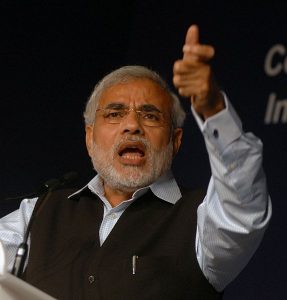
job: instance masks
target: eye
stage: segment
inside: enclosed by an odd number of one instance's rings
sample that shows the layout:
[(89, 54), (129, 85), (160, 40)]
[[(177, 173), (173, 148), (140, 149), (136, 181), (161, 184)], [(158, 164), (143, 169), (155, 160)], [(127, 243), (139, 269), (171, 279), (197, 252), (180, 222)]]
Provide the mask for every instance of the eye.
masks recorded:
[(142, 112), (142, 118), (146, 120), (155, 121), (159, 121), (160, 119), (160, 115), (156, 112)]
[(105, 115), (104, 113), (104, 118), (109, 119), (120, 119), (124, 117), (125, 113), (124, 111), (120, 110), (106, 110)]

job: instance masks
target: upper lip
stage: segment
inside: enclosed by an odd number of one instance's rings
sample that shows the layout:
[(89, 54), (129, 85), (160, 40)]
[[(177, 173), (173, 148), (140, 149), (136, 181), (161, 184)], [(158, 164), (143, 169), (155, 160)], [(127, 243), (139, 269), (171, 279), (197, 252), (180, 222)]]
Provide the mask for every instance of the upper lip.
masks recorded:
[(144, 157), (146, 148), (145, 145), (141, 142), (134, 142), (128, 141), (130, 142), (125, 142), (120, 145), (118, 150), (118, 154), (121, 156), (123, 152), (127, 149), (135, 149), (140, 151), (143, 155)]

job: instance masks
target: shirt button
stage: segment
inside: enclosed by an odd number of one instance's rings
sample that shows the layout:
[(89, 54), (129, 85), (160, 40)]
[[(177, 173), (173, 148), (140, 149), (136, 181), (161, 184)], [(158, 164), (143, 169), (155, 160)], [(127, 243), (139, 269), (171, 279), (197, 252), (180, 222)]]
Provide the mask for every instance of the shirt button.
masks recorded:
[(117, 217), (116, 213), (112, 213), (111, 215), (112, 219), (116, 219)]
[(88, 280), (90, 283), (91, 284), (95, 281), (95, 277), (91, 275), (88, 277)]
[(229, 165), (228, 169), (229, 171), (233, 171), (235, 168), (236, 170), (237, 164), (238, 163), (233, 163)]

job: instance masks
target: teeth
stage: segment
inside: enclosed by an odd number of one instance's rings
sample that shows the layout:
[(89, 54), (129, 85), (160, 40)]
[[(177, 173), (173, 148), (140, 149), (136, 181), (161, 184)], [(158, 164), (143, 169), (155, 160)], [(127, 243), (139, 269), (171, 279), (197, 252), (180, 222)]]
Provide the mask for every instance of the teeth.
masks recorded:
[(132, 154), (131, 154), (125, 153), (127, 154), (124, 154), (121, 156), (127, 159), (132, 159), (130, 160), (134, 159), (137, 159), (143, 156), (141, 156), (141, 155), (136, 153)]
[(128, 147), (119, 152), (119, 155), (123, 157), (140, 157), (144, 156), (144, 155), (143, 151), (139, 149), (139, 148), (135, 146), (130, 146), (132, 147)]

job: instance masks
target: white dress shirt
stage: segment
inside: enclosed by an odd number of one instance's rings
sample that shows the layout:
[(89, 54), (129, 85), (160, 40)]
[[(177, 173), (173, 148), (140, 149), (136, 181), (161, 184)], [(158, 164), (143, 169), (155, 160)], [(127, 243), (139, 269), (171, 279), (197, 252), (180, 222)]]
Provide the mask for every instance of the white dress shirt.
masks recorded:
[[(230, 103), (226, 100), (226, 108), (214, 116), (203, 122), (193, 109), (191, 109), (204, 137), (209, 157), (212, 173), (206, 197), (198, 209), (198, 222), (195, 246), (199, 265), (204, 274), (211, 284), (219, 291), (223, 290), (228, 283), (232, 281), (245, 266), (257, 248), (262, 238), (271, 216), (271, 202), (268, 195), (265, 176), (262, 167), (262, 142), (252, 134), (243, 132), (240, 120)], [(180, 190), (170, 171), (148, 187), (137, 190), (129, 200), (123, 202), (113, 208), (105, 197), (101, 178), (97, 176), (89, 182), (87, 186), (93, 193), (97, 194), (104, 204), (104, 214), (99, 233), (100, 243), (103, 244), (114, 226), (126, 208), (149, 189), (159, 198), (174, 204), (181, 198)], [(6, 248), (9, 268), (12, 267), (17, 247), (21, 242), (37, 199), (24, 199), (21, 203), (20, 208), (0, 220), (0, 237)]]

